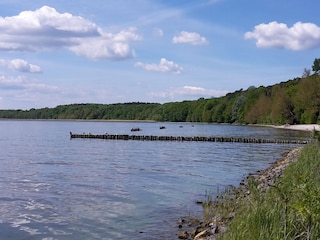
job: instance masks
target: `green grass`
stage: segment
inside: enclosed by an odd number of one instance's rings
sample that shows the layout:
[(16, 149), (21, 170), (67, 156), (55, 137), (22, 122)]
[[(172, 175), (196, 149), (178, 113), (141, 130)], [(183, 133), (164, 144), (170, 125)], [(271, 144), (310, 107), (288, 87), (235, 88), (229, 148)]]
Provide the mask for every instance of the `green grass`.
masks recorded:
[[(232, 192), (228, 191), (221, 196), (222, 200), (216, 200), (208, 199), (204, 205), (205, 213), (205, 218), (209, 219), (214, 215), (223, 221), (228, 223), (227, 231), (218, 239), (227, 240), (233, 239), (238, 240), (244, 239), (248, 240), (269, 239), (320, 239), (320, 147), (319, 143), (315, 142), (304, 147), (299, 156), (297, 161), (289, 165), (285, 170), (282, 178), (278, 180), (276, 184), (268, 190), (262, 191), (257, 189), (257, 184), (254, 179), (249, 180), (248, 185), (248, 189), (241, 191), (237, 190)], [(236, 215), (231, 221), (228, 217), (232, 211)], [(250, 191), (249, 195), (244, 194), (244, 191)]]

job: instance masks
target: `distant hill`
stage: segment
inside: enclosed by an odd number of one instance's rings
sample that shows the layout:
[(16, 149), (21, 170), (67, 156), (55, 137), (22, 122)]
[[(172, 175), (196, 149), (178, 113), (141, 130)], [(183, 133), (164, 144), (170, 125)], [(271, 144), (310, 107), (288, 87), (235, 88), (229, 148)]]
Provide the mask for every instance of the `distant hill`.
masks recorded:
[(219, 123), (259, 124), (303, 124), (320, 123), (320, 77), (317, 73), (308, 77), (302, 78), (298, 78), (270, 86), (250, 87), (246, 90), (242, 89), (218, 98), (200, 99), (192, 101), (172, 102), (162, 104), (156, 103), (145, 103), (137, 102), (117, 104), (77, 104), (63, 105), (52, 108), (47, 108), (24, 110), (0, 110), (0, 118), (5, 119), (59, 119), (112, 120), (145, 120), (179, 122), (196, 122)]

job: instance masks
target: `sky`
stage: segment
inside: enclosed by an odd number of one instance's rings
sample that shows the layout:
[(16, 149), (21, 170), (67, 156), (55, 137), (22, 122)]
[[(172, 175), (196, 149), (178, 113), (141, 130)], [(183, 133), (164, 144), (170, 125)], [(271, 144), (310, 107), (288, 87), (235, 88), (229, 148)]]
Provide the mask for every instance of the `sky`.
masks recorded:
[(228, 93), (251, 87), (268, 86), (302, 76), (305, 68), (311, 69), (315, 58), (320, 58), (320, 0), (133, 0), (0, 0), (0, 109), (24, 109), (54, 107), (58, 105), (81, 103), (98, 103), (105, 104), (135, 102), (165, 103), (223, 96)]

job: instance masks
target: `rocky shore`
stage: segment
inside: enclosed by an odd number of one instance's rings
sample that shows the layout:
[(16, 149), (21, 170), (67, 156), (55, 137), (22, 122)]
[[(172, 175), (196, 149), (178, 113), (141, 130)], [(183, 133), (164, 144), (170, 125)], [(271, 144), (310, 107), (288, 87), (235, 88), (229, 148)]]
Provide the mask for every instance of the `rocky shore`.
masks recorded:
[[(202, 221), (198, 219), (192, 218), (181, 218), (178, 223), (179, 232), (178, 235), (178, 239), (193, 240), (216, 240), (218, 236), (226, 231), (228, 223), (232, 220), (237, 213), (236, 212), (235, 207), (234, 210), (226, 213), (224, 217), (219, 214), (213, 215), (209, 221)], [(281, 159), (278, 160), (271, 164), (268, 168), (264, 170), (258, 171), (254, 174), (250, 173), (243, 179), (238, 187), (231, 188), (228, 194), (229, 194), (228, 199), (232, 199), (232, 201), (236, 203), (237, 197), (244, 197), (250, 194), (247, 187), (248, 180), (253, 177), (257, 182), (257, 188), (262, 191), (267, 189), (273, 186), (276, 180), (280, 178), (283, 173), (284, 169), (291, 163), (297, 160), (297, 156), (298, 156), (302, 148), (296, 148), (284, 154)], [(222, 196), (217, 196), (217, 200), (213, 203), (217, 206), (223, 203), (225, 195), (220, 195)], [(213, 212), (215, 207), (213, 205)], [(204, 212), (206, 207), (204, 206)], [(212, 204), (210, 207), (212, 208)]]

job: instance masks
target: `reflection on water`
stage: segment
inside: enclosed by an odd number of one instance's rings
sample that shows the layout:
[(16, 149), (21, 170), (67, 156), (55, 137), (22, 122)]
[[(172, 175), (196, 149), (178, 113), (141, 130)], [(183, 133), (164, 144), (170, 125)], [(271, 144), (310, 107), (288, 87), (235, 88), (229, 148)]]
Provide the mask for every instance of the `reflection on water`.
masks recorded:
[[(175, 239), (176, 223), (180, 216), (190, 214), (201, 216), (201, 207), (194, 203), (198, 200), (202, 200), (206, 192), (216, 193), (217, 189), (230, 184), (237, 184), (245, 174), (263, 168), (287, 151), (297, 146), (292, 145), (192, 142), (113, 141), (89, 139), (69, 139), (69, 132), (83, 132), (119, 134), (130, 134), (131, 127), (140, 127), (142, 131), (134, 134), (186, 136), (221, 136), (269, 138), (284, 138), (299, 139), (308, 137), (307, 133), (268, 128), (256, 127), (198, 124), (153, 123), (44, 121), (0, 121), (0, 161), (1, 165), (0, 174), (0, 239)], [(167, 129), (159, 130), (159, 125), (165, 125)]]

